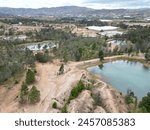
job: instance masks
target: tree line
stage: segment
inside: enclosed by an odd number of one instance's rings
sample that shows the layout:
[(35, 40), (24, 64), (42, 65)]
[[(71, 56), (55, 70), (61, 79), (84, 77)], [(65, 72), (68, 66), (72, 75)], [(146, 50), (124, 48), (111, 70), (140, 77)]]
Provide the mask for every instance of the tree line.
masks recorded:
[(35, 61), (33, 53), (28, 49), (23, 49), (22, 47), (14, 45), (14, 44), (8, 41), (6, 42), (7, 41), (3, 42), (5, 41), (0, 41), (0, 82), (2, 82), (6, 80), (15, 74), (23, 69), (25, 65), (30, 65), (34, 64), (34, 60)]

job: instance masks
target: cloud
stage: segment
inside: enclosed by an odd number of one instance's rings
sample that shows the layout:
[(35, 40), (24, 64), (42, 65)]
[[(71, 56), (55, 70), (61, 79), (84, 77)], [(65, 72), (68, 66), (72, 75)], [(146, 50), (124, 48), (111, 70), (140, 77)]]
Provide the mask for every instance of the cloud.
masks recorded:
[(83, 6), (97, 9), (108, 8), (106, 9), (111, 8), (109, 9), (114, 8), (150, 8), (150, 0), (118, 0), (0, 0), (0, 7), (15, 7), (19, 8), (20, 7), (29, 8), (33, 8), (50, 7), (67, 6), (73, 5), (78, 6)]
[(81, 4), (83, 0), (0, 0), (0, 7), (16, 7), (18, 8), (22, 7), (27, 8), (34, 8), (49, 7), (56, 7), (60, 6), (75, 5), (81, 5)]
[(86, 6), (90, 7), (94, 7), (99, 9), (100, 8), (150, 8), (150, 0), (141, 0), (143, 1), (139, 0), (85, 0), (84, 3)]

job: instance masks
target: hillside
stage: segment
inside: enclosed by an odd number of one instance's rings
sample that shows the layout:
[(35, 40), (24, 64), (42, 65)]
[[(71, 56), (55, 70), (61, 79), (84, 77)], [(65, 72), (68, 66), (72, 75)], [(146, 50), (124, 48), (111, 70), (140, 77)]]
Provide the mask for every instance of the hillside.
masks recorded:
[(0, 7), (0, 16), (6, 15), (17, 16), (46, 16), (63, 17), (90, 17), (111, 18), (122, 18), (125, 16), (130, 16), (133, 18), (143, 18), (150, 17), (150, 10), (149, 8), (143, 9), (109, 9), (95, 10), (90, 8), (74, 6), (65, 6), (61, 7), (45, 8), (34, 9), (28, 8), (12, 8)]

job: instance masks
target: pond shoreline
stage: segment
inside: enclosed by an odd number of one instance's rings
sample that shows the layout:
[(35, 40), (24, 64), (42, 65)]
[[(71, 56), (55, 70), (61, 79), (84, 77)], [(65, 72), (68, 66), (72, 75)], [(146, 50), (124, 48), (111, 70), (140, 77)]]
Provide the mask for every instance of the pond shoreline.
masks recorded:
[[(117, 88), (117, 90), (124, 93), (124, 94), (126, 93), (126, 89), (130, 89), (135, 91), (135, 93), (138, 97), (140, 100), (142, 97), (142, 93), (140, 94), (138, 93), (142, 91), (144, 94), (149, 91), (148, 86), (149, 81), (148, 79), (150, 70), (149, 66), (145, 66), (146, 61), (145, 63), (144, 59), (140, 59), (140, 60), (136, 58), (129, 58), (125, 56), (120, 56), (122, 57), (117, 56), (119, 57), (112, 57), (110, 60), (110, 57), (106, 57), (104, 61), (103, 62), (105, 67), (101, 70), (97, 65), (102, 64), (99, 62), (93, 62), (96, 64), (88, 65), (84, 66), (87, 71), (91, 74), (98, 78), (107, 84), (113, 87), (113, 88)], [(114, 62), (114, 61), (118, 61), (119, 62)], [(128, 64), (128, 63), (132, 63), (133, 64)], [(147, 70), (146, 72), (145, 74), (145, 70)], [(118, 87), (121, 86), (123, 87)], [(134, 68), (133, 66), (134, 64)], [(144, 72), (143, 70), (144, 68)], [(105, 79), (106, 77), (106, 81)], [(108, 79), (108, 83), (107, 81)]]
[(98, 59), (100, 58), (90, 60), (82, 61), (77, 63), (77, 66), (82, 69), (87, 69), (88, 67), (100, 65), (98, 64), (102, 63), (102, 64), (118, 60), (126, 60), (136, 62), (142, 63), (145, 67), (150, 68), (150, 63), (149, 63), (143, 58), (135, 56), (131, 57), (126, 55), (118, 55), (116, 56), (105, 57), (103, 61), (102, 62)]

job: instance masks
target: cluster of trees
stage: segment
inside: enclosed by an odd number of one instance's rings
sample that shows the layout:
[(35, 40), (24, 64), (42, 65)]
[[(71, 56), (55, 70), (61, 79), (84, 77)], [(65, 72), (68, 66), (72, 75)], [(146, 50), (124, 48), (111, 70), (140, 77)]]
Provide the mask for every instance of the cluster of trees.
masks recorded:
[(150, 92), (148, 92), (146, 96), (143, 97), (139, 104), (139, 108), (140, 108), (142, 112), (146, 112), (150, 113)]
[(126, 33), (122, 35), (117, 35), (113, 38), (117, 39), (129, 41), (131, 41), (134, 47), (131, 48), (133, 49), (129, 51), (135, 52), (139, 52), (140, 51), (147, 54), (145, 56), (148, 61), (150, 59), (149, 55), (150, 51), (149, 53), (150, 43), (150, 27), (146, 26), (147, 27), (141, 27), (140, 25), (140, 27), (133, 29), (131, 29)]
[(38, 87), (32, 86), (32, 87), (29, 92), (29, 89), (26, 83), (23, 83), (21, 87), (20, 94), (20, 98), (19, 102), (22, 104), (29, 102), (29, 103), (33, 104), (38, 102), (39, 100), (40, 102), (40, 91), (36, 88)]
[(92, 25), (99, 26), (108, 26), (108, 23), (107, 22), (103, 22), (99, 20), (90, 20), (90, 21), (86, 19), (84, 19), (79, 21), (78, 20), (78, 24), (86, 26), (94, 26)]
[(42, 63), (45, 63), (49, 61), (50, 60), (50, 56), (47, 54), (49, 53), (39, 52), (36, 54), (35, 55), (36, 60)]
[(21, 89), (20, 92), (20, 98), (19, 102), (22, 104), (26, 103), (28, 102), (33, 104), (39, 101), (40, 99), (40, 91), (38, 90), (37, 89), (35, 86), (31, 86), (33, 87), (29, 90), (31, 91), (29, 91), (28, 85), (34, 82), (35, 80), (35, 72), (33, 70), (29, 69), (28, 70), (26, 74), (26, 81), (22, 83)]
[(126, 95), (125, 98), (126, 103), (129, 104), (133, 103), (137, 105), (137, 98), (134, 94), (134, 92), (130, 90), (128, 90)]
[(32, 35), (32, 39), (36, 39), (36, 41), (51, 40), (59, 41), (64, 42), (62, 41), (67, 40), (73, 37), (74, 37), (76, 36), (72, 34), (61, 30), (59, 29), (57, 29), (57, 30), (52, 27), (48, 27), (50, 28), (44, 28), (39, 31), (40, 32), (36, 31), (34, 35)]
[(13, 18), (9, 19), (11, 18), (6, 19), (8, 18), (4, 19), (0, 19), (0, 23), (1, 22), (8, 24), (18, 24), (20, 21), (23, 25), (27, 25), (34, 26), (36, 22), (37, 23), (43, 22), (41, 20), (30, 18), (23, 18), (19, 17), (21, 18), (17, 17), (19, 18)]
[(123, 29), (127, 29), (128, 27), (128, 25), (123, 22), (119, 22), (121, 23), (117, 24), (117, 26)]
[(150, 111), (150, 92), (148, 92), (146, 96), (145, 95), (139, 103), (136, 96), (135, 96), (133, 91), (129, 90), (128, 90), (126, 95), (125, 98), (126, 103), (130, 106), (131, 112), (133, 111), (134, 112), (140, 112), (149, 113)]
[(100, 49), (101, 50), (105, 52), (105, 54), (104, 53), (101, 55), (105, 56), (104, 55), (107, 53), (105, 45), (105, 40), (101, 38), (94, 38), (86, 37), (88, 38), (79, 37), (75, 37), (77, 38), (70, 39), (65, 42), (61, 44), (60, 45), (60, 46), (57, 52), (58, 52), (59, 57), (60, 57), (66, 61), (66, 59), (69, 60), (73, 60), (77, 61), (86, 60), (94, 58), (99, 58), (100, 54), (99, 56)]
[(5, 41), (0, 41), (0, 82), (2, 82), (6, 80), (17, 73), (18, 72), (19, 72), (23, 69), (25, 65), (30, 65), (34, 64), (34, 56), (32, 52), (30, 50), (26, 49), (24, 50), (22, 47), (14, 45), (14, 44), (8, 41), (6, 42), (7, 41), (3, 42)]
[(150, 61), (150, 49), (149, 47), (145, 53), (145, 57), (147, 61)]

